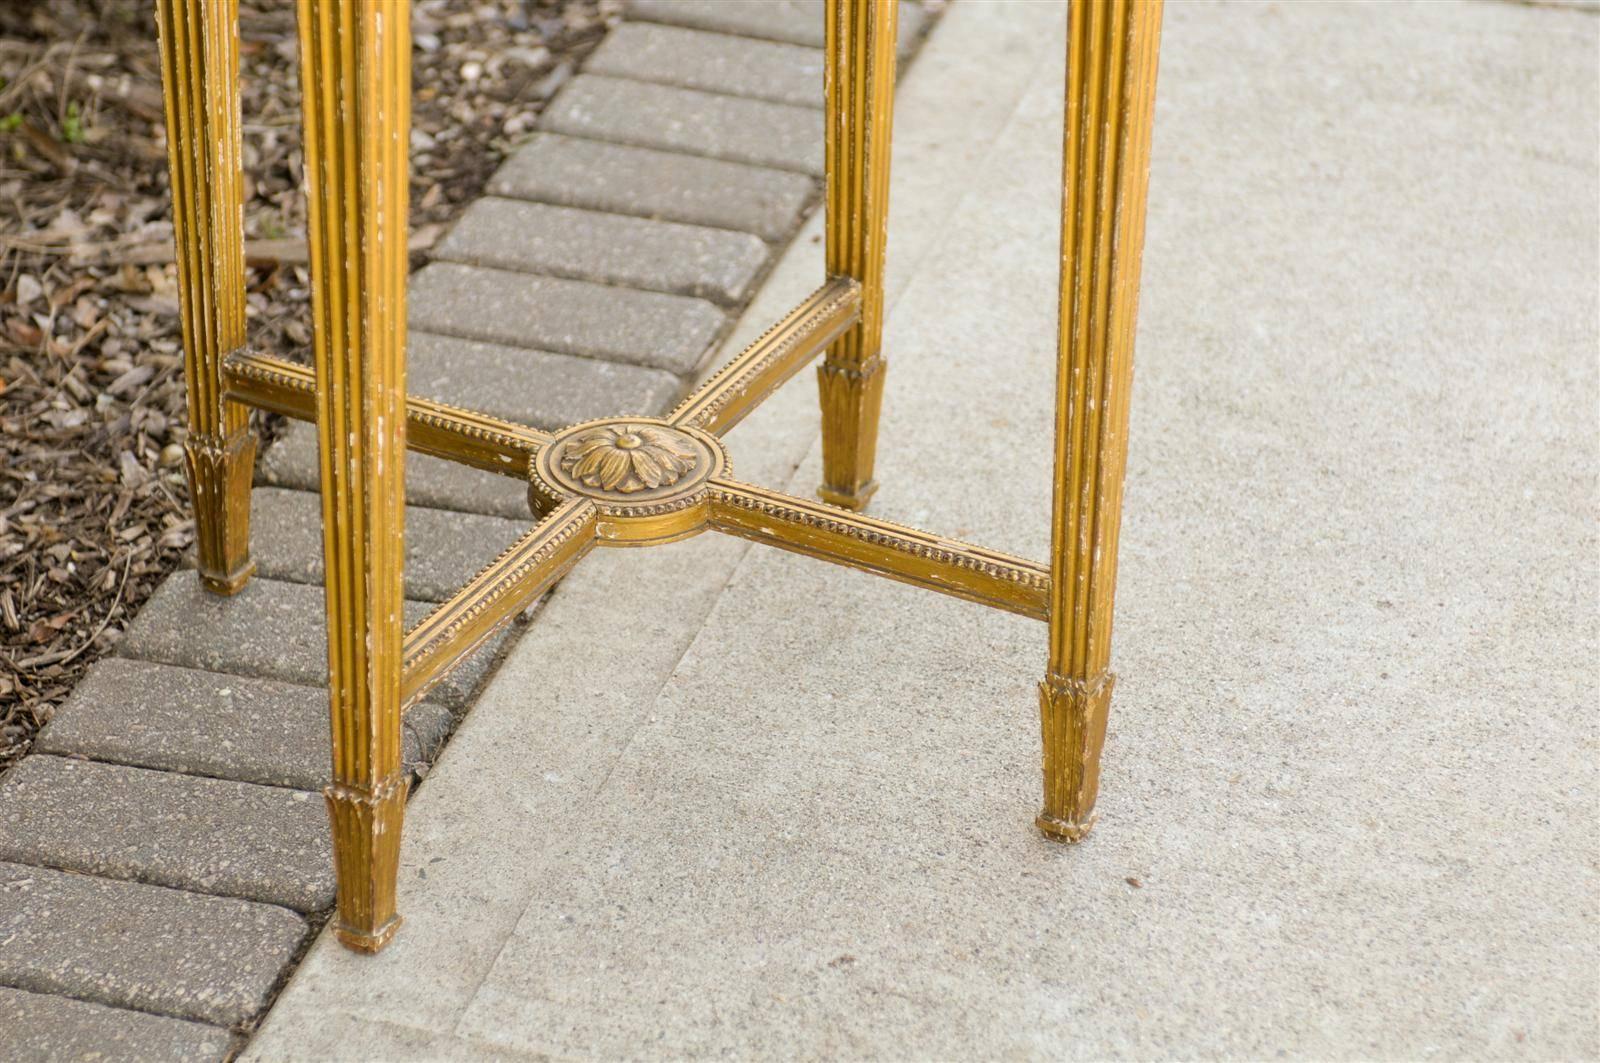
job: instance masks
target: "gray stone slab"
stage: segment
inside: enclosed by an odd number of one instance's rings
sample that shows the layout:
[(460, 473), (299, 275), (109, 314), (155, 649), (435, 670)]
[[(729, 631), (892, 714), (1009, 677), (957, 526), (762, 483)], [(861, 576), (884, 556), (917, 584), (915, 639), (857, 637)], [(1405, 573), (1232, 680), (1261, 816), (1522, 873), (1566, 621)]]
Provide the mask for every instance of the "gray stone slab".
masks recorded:
[(0, 983), (33, 992), (65, 995), (107, 1005), (226, 1025), (247, 1021), (265, 1007), (272, 987), (305, 936), (304, 919), (282, 907), (128, 882), (0, 862)]
[[(97, 662), (39, 735), (34, 751), (244, 782), (318, 790), (331, 780), (331, 745), (327, 691), (321, 688), (114, 657)], [(408, 770), (418, 775), (430, 761), (454, 722), (449, 710), (437, 702), (425, 701), (409, 709), (404, 718), (403, 753)]]
[[(412, 600), (438, 602), (446, 600), (531, 526), (531, 517), (516, 522), (498, 517), (410, 506), (405, 514), (405, 594)], [(324, 573), (320, 496), (314, 492), (263, 487), (252, 494), (252, 549), (261, 578), (321, 585)]]
[(469, 207), (450, 234), (433, 252), (436, 259), (706, 298), (723, 303), (739, 302), (770, 255), (765, 242), (750, 234), (488, 196)]
[(823, 107), (824, 52), (820, 49), (645, 22), (625, 22), (613, 29), (584, 65), (584, 72), (627, 78), (798, 106)]
[[(628, 18), (817, 47), (823, 47), (825, 29), (823, 0), (630, 0), (627, 10)], [(922, 5), (911, 0), (900, 0), (897, 48), (902, 57), (914, 48), (926, 24), (928, 16)]]
[(823, 172), (823, 120), (819, 110), (584, 73), (568, 84), (541, 118), (541, 130), (782, 169), (820, 177)]
[(228, 1030), (179, 1019), (116, 1008), (63, 997), (0, 987), (0, 1023), (6, 1057), (12, 1063), (58, 1063), (65, 1060), (92, 1061), (99, 1063), (141, 1063), (157, 1059), (194, 1063), (224, 1060), (231, 1046), (232, 1037)]
[(332, 906), (334, 894), (329, 824), (321, 794), (39, 754), (26, 757), (0, 781), (0, 859), (255, 901), (309, 911)]
[[(225, 599), (204, 590), (191, 572), (177, 572), (167, 578), (144, 605), (119, 644), (118, 655), (184, 667), (318, 686), (327, 684), (324, 594), (321, 587), (258, 578), (251, 580), (239, 594)], [(454, 712), (464, 705), (493, 661), (498, 646), (506, 636), (504, 629), (435, 686), (429, 696)], [(428, 603), (406, 602), (405, 620), (408, 627), (421, 620), (433, 607)]]
[(726, 320), (718, 307), (700, 299), (437, 261), (411, 276), (409, 322), (416, 329), (468, 339), (523, 346), (653, 367), (681, 375), (694, 371)]
[(505, 162), (488, 184), (492, 194), (644, 217), (648, 217), (749, 232), (774, 242), (787, 236), (796, 227), (807, 204), (816, 194), (817, 184), (808, 176), (773, 169), (539, 132)]
[[(684, 383), (666, 370), (413, 331), (408, 358), (408, 391), (415, 396), (429, 398), (546, 430), (621, 413), (657, 413), (671, 408), (680, 396)], [(524, 504), (520, 517), (529, 515)]]
[[(410, 451), (405, 460), (406, 499), (409, 505), (499, 516), (512, 520), (529, 519), (526, 485), (518, 480)], [(295, 422), (268, 448), (256, 467), (257, 483), (313, 492), (319, 490), (320, 479), (315, 428), (307, 422)]]

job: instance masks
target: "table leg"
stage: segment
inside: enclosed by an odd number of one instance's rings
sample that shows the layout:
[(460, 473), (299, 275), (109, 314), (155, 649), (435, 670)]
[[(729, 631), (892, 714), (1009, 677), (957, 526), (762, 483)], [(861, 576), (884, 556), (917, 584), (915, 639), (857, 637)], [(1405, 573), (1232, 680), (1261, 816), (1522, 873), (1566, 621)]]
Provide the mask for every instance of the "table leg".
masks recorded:
[(333, 784), (324, 790), (332, 823), (338, 906), (335, 929), (341, 943), (360, 951), (378, 951), (398, 927), (395, 892), (406, 787), (401, 758), (401, 684), (405, 387), (410, 33), (408, 0), (300, 0), (298, 8), (307, 178), (333, 752)]
[(246, 407), (223, 399), (222, 360), (245, 343), (245, 298), (240, 107), (238, 72), (237, 0), (158, 0), (157, 11), (181, 312), (189, 431), (185, 442), (186, 468), (196, 523), (197, 572), (205, 588), (228, 596), (242, 589), (255, 569), (249, 550), (249, 505), (255, 450)]
[(897, 0), (828, 0), (825, 59), (826, 262), (830, 277), (849, 276), (862, 285), (860, 321), (830, 346), (818, 371), (823, 430), (823, 481), (818, 494), (824, 501), (855, 510), (863, 509), (878, 486), (873, 476), (885, 364), (880, 352), (883, 312), (883, 265), (887, 228), (888, 182), (895, 69)]
[(1069, 15), (1060, 315), (1048, 672), (1040, 687), (1045, 801), (1036, 823), (1047, 836), (1073, 842), (1093, 826), (1100, 760), (1114, 678), (1109, 668), (1122, 488), (1127, 454), (1127, 427), (1161, 10), (1160, 0), (1074, 0)]

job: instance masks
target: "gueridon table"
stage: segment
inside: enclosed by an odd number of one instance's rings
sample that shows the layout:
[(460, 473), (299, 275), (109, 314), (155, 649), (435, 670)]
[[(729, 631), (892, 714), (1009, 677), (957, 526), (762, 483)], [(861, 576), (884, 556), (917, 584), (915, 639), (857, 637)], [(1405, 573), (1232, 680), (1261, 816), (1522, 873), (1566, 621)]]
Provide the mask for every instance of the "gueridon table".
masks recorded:
[[(157, 0), (189, 404), (186, 470), (195, 510), (199, 580), (216, 594), (236, 594), (253, 574), (248, 526), (255, 443), (247, 422), (249, 406), (315, 422), (319, 444), (334, 781), (324, 790), (332, 826), (339, 940), (357, 951), (381, 950), (399, 926), (395, 895), (406, 784), (401, 757), (401, 714), (444, 674), (598, 547), (645, 547), (717, 530), (1047, 622), (1049, 659), (1039, 693), (1043, 746), (1043, 806), (1035, 822), (1048, 837), (1077, 842), (1091, 829), (1111, 690), (1110, 646), (1135, 323), (1161, 8), (1160, 0), (1072, 0), (1068, 22), (1058, 368), (1050, 564), (1042, 564), (860, 514), (875, 491), (874, 456), (887, 361), (881, 348), (897, 0), (825, 0), (826, 274), (820, 287), (663, 418), (624, 415), (546, 432), (405, 393), (410, 37), (408, 0), (298, 0), (314, 344), (312, 368), (251, 349), (246, 340), (237, 0)], [(407, 448), (526, 482), (534, 522), (526, 534), (411, 630), (402, 621), (404, 455)], [(818, 354), (824, 468), (816, 502), (733, 479), (722, 436)]]

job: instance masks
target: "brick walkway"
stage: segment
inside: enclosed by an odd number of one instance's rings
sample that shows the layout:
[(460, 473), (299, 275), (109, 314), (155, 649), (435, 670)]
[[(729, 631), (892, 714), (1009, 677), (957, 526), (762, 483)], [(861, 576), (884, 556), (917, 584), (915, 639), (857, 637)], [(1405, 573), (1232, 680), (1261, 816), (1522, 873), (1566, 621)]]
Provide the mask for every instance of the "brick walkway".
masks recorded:
[[(315, 430), (298, 423), (260, 461), (252, 514), (259, 575), (236, 599), (207, 596), (188, 572), (169, 577), (133, 622), (115, 657), (96, 664), (25, 760), (0, 781), (0, 1021), (10, 1058), (222, 1058), (246, 1039), (333, 904), (331, 856), (320, 789), (329, 771)], [(411, 283), (410, 391), (547, 429), (614, 413), (665, 413), (711, 357), (767, 268), (820, 198), (822, 0), (634, 0), (627, 16), (549, 107), (534, 138), (508, 161)], [(513, 481), (412, 454), (407, 461), (407, 587), (412, 622), (452, 592), (527, 527), (526, 492)], [(509, 630), (406, 716), (406, 759), (420, 778), (516, 630)], [(924, 11), (908, 3), (900, 16), (903, 52), (922, 37)]]

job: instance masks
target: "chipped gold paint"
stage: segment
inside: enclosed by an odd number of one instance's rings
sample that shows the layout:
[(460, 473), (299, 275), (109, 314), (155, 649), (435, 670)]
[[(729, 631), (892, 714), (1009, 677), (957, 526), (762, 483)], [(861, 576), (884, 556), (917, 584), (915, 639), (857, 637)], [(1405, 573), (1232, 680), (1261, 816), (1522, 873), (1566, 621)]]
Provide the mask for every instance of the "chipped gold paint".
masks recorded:
[(333, 830), (338, 908), (334, 931), (345, 945), (364, 952), (383, 948), (398, 926), (395, 889), (406, 785), (401, 756), (401, 669), (403, 636), (405, 376), (410, 48), (409, 3), (392, 0), (301, 0), (298, 6), (321, 494), (334, 783), (325, 792)]
[(237, 0), (158, 0), (157, 13), (188, 402), (189, 434), (185, 442), (186, 471), (195, 513), (197, 572), (204, 586), (219, 594), (236, 594), (256, 569), (249, 552), (249, 496), (256, 446), (246, 407), (223, 397), (222, 359), (243, 345), (245, 336), (245, 283), (237, 19)]
[[(382, 948), (398, 924), (394, 896), (405, 788), (399, 756), (400, 712), (598, 546), (647, 546), (715, 530), (1048, 622), (1049, 664), (1040, 691), (1045, 787), (1038, 825), (1049, 837), (1077, 841), (1091, 826), (1112, 680), (1109, 652), (1160, 0), (1079, 0), (1070, 9), (1052, 563), (1048, 566), (853, 512), (869, 499), (882, 379), (883, 264), (896, 4), (891, 0), (828, 0), (826, 57), (828, 276), (823, 285), (663, 418), (619, 416), (550, 433), (404, 394), (406, 151), (409, 123), (408, 6), (379, 0), (299, 0), (315, 331), (315, 371), (242, 348), (242, 269), (228, 204), (237, 204), (237, 94), (232, 1), (160, 0), (170, 128), (193, 423), (198, 433), (228, 440), (247, 403), (318, 423), (323, 495), (335, 781), (327, 790), (338, 877), (338, 938), (363, 952)], [(408, 448), (526, 481), (536, 525), (409, 632), (401, 631), (403, 452)], [(791, 376), (823, 351), (824, 503), (736, 481), (721, 437)], [(242, 517), (197, 489), (197, 525), (218, 544), (207, 585), (224, 592), (241, 552)], [(248, 455), (221, 458), (227, 474), (248, 483)], [(201, 144), (232, 121), (232, 147)], [(195, 99), (231, 114), (194, 117)]]
[(889, 171), (896, 58), (898, 0), (837, 0), (826, 5), (825, 72), (826, 267), (830, 277), (849, 277), (861, 285), (860, 309), (856, 324), (830, 345), (818, 375), (823, 437), (823, 481), (817, 492), (824, 501), (853, 510), (863, 509), (877, 489), (874, 473), (878, 430), (886, 363), (881, 353), (883, 313), (883, 264), (887, 239)]
[(1044, 802), (1036, 823), (1050, 836), (1075, 842), (1092, 827), (1111, 691), (1110, 648), (1138, 292), (1161, 13), (1160, 0), (1100, 0), (1070, 5), (1063, 189), (1061, 285), (1048, 667), (1039, 691), (1044, 758)]

